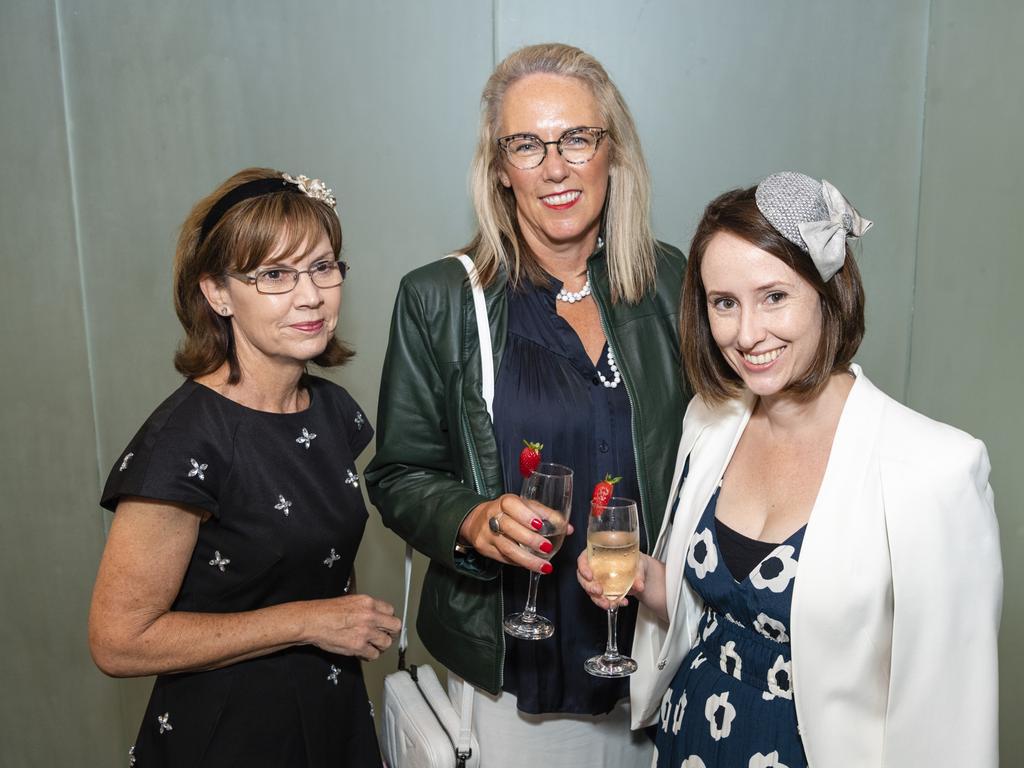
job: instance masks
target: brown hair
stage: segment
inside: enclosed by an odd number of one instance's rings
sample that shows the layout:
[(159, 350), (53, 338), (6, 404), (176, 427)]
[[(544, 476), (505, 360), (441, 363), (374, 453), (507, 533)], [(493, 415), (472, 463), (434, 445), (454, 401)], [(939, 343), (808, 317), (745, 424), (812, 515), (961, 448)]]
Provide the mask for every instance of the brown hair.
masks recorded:
[[(326, 203), (302, 194), (286, 191), (267, 194), (244, 200), (229, 209), (200, 243), (200, 233), (204, 219), (218, 201), (241, 184), (260, 179), (281, 177), (280, 171), (264, 168), (247, 168), (235, 174), (195, 205), (185, 220), (179, 236), (174, 265), (174, 306), (186, 334), (174, 357), (175, 368), (186, 377), (196, 377), (213, 372), (226, 362), (229, 366), (229, 383), (236, 384), (241, 378), (230, 319), (216, 314), (200, 288), (200, 280), (208, 274), (224, 281), (226, 271), (249, 272), (277, 252), (294, 252), (304, 244), (312, 244), (326, 233), (336, 258), (340, 255), (342, 240), (340, 223), (334, 210)], [(351, 349), (335, 337), (312, 362), (324, 367), (343, 365), (355, 354)]]
[(778, 232), (762, 215), (755, 202), (756, 187), (728, 191), (709, 203), (698, 225), (691, 244), (680, 308), (681, 351), (686, 372), (696, 394), (712, 405), (739, 395), (743, 388), (742, 381), (725, 359), (712, 337), (708, 316), (706, 291), (701, 277), (701, 266), (707, 247), (717, 233), (728, 232), (780, 259), (811, 284), (819, 296), (822, 318), (822, 333), (817, 352), (804, 374), (787, 387), (787, 392), (809, 399), (820, 393), (833, 373), (847, 371), (864, 335), (864, 291), (859, 271), (848, 244), (844, 266), (828, 281), (823, 281), (809, 255)]
[(501, 268), (506, 271), (513, 286), (525, 277), (536, 284), (546, 284), (546, 278), (523, 239), (519, 229), (514, 193), (500, 184), (498, 174), (503, 155), (497, 146), (503, 100), (509, 88), (522, 78), (539, 73), (575, 78), (592, 93), (609, 134), (606, 140), (610, 154), (609, 183), (604, 212), (604, 232), (612, 300), (637, 303), (653, 285), (656, 271), (655, 243), (650, 224), (650, 180), (635, 124), (623, 97), (597, 59), (575, 47), (559, 43), (547, 43), (519, 48), (500, 62), (484, 86), (478, 140), (471, 168), (470, 185), (478, 226), (477, 234), (464, 250), (473, 254), (484, 287), (492, 283)]

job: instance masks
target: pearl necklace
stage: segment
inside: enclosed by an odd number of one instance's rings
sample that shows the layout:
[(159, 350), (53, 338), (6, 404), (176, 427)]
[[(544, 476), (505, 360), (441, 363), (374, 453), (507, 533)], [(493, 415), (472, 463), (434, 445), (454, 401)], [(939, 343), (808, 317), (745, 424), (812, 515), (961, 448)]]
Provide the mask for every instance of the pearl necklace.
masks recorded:
[(618, 387), (621, 381), (621, 375), (617, 367), (613, 352), (609, 344), (606, 356), (609, 367), (613, 373), (613, 377), (611, 381), (606, 379), (599, 369), (597, 375), (604, 387), (613, 389)]
[(579, 291), (573, 292), (568, 291), (563, 287), (556, 295), (556, 300), (568, 303), (575, 303), (580, 301), (591, 293), (591, 285), (590, 287), (589, 277), (585, 283)]

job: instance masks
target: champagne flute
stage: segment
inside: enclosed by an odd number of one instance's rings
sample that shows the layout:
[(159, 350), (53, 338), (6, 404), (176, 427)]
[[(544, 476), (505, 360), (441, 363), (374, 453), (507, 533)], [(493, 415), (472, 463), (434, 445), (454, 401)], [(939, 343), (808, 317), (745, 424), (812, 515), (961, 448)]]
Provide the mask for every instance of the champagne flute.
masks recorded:
[[(555, 463), (541, 463), (533, 473), (524, 480), (520, 496), (542, 524), (539, 534), (547, 538), (553, 547), (549, 553), (531, 550), (533, 554), (549, 560), (559, 551), (565, 536), (571, 507), (573, 471), (569, 468)], [(523, 611), (506, 616), (503, 622), (504, 632), (519, 639), (536, 640), (552, 637), (554, 630), (553, 622), (535, 612), (540, 573), (531, 571), (527, 603)]]
[(620, 654), (617, 647), (617, 619), (618, 601), (627, 594), (635, 579), (639, 558), (639, 527), (636, 501), (629, 499), (614, 497), (603, 503), (592, 500), (587, 535), (587, 543), (589, 564), (596, 580), (601, 584), (603, 595), (612, 604), (608, 611), (608, 633), (606, 651), (585, 661), (584, 667), (589, 674), (600, 677), (615, 678), (628, 676), (636, 671), (637, 663), (631, 658)]

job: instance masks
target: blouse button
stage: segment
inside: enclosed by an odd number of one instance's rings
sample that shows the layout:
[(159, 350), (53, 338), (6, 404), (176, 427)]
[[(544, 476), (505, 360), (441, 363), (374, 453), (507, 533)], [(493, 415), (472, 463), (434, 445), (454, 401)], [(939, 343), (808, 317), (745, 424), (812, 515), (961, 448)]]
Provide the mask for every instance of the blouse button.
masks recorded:
[(592, 379), (592, 384), (596, 386), (600, 384), (600, 379), (596, 376), (595, 375)]
[(598, 448), (601, 453), (607, 453), (609, 450), (609, 445), (607, 441), (602, 439), (599, 442)]

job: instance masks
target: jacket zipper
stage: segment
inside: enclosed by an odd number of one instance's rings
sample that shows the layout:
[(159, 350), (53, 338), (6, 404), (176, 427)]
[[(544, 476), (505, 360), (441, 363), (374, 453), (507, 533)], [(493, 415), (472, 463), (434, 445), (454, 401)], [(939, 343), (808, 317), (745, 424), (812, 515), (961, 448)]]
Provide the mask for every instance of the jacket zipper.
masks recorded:
[[(638, 440), (635, 403), (629, 379), (624, 368), (620, 366), (620, 371), (630, 407), (631, 417), (631, 431), (633, 446), (634, 460), (637, 470), (641, 508), (642, 512), (638, 518), (649, 550), (654, 546), (646, 529), (645, 514), (648, 510), (647, 501), (645, 497), (645, 485), (644, 478), (645, 474), (642, 470), (637, 448)], [(599, 311), (599, 318), (610, 349), (616, 361), (622, 360), (615, 346), (607, 324), (604, 305), (597, 291), (592, 292)], [(594, 283), (590, 265), (588, 264), (587, 273), (592, 286)]]

